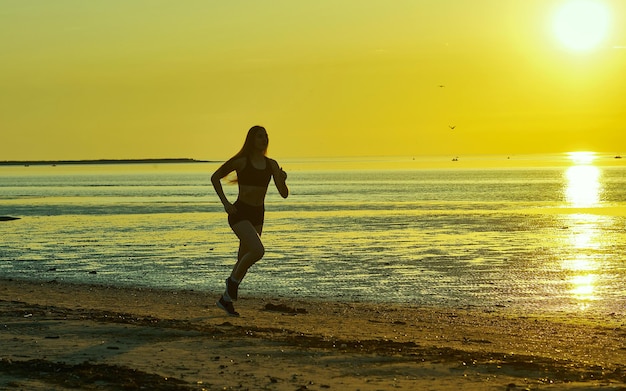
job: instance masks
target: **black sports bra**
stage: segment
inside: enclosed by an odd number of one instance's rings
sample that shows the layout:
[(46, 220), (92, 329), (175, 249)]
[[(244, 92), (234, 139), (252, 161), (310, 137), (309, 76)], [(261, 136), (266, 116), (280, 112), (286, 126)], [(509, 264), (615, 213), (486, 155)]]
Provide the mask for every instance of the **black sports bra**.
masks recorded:
[(246, 157), (246, 164), (243, 170), (237, 173), (237, 178), (238, 183), (242, 185), (264, 187), (268, 186), (272, 175), (272, 171), (270, 161), (266, 156), (265, 161), (266, 165), (264, 169), (256, 169), (248, 157)]

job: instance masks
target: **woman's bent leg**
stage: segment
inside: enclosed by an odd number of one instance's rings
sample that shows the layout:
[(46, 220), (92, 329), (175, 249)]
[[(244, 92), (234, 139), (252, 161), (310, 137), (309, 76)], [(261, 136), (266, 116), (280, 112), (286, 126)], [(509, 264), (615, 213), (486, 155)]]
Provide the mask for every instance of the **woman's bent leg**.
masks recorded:
[(232, 228), (235, 233), (240, 240), (240, 244), (237, 263), (235, 265), (231, 274), (231, 278), (239, 283), (244, 278), (249, 268), (255, 263), (263, 257), (265, 250), (260, 237), (262, 226), (254, 227), (249, 221), (245, 220), (235, 224)]
[(238, 260), (233, 269), (231, 276), (226, 279), (226, 290), (217, 303), (218, 306), (232, 316), (237, 316), (239, 315), (234, 308), (232, 301), (237, 300), (238, 292), (238, 285), (245, 276), (248, 269), (264, 255), (264, 248), (260, 239), (260, 235), (262, 231), (262, 226), (255, 227), (247, 220), (232, 225), (233, 230), (240, 240), (240, 244), (238, 254)]

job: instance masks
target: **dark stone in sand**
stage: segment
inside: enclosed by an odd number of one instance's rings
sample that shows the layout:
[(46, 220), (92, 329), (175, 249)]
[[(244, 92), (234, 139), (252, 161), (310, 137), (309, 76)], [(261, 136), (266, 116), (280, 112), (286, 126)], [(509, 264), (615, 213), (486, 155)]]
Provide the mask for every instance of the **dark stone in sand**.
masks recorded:
[(276, 305), (276, 304), (269, 303), (265, 305), (264, 310), (267, 311), (271, 311), (287, 313), (292, 314), (306, 314), (307, 310), (303, 308), (294, 308), (281, 304)]

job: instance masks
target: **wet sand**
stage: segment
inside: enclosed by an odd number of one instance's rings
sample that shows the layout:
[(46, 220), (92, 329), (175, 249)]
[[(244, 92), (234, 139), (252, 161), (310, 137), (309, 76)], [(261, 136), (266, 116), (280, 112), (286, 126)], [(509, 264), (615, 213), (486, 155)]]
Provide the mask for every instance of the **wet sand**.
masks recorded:
[(535, 316), (508, 313), (505, 307), (487, 310), (428, 308), (358, 303), (335, 303), (267, 298), (241, 298), (237, 304), (241, 317), (229, 317), (213, 304), (218, 294), (195, 291), (167, 291), (64, 284), (55, 282), (39, 283), (0, 279), (0, 389), (31, 390), (231, 390), (601, 390), (626, 390), (626, 317), (624, 313), (589, 318), (582, 314)]

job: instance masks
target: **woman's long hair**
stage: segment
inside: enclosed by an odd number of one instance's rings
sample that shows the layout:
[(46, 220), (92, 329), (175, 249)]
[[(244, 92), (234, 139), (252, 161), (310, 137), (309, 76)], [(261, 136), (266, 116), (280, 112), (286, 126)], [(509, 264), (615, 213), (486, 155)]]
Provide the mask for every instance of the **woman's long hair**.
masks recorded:
[[(255, 138), (258, 132), (261, 131), (267, 132), (265, 128), (259, 125), (255, 125), (249, 129), (245, 140), (241, 150), (227, 161), (231, 161), (244, 156), (250, 156), (254, 148)], [(235, 171), (228, 176), (228, 182), (233, 184), (237, 183), (237, 177)], [(265, 156), (267, 153), (267, 145), (263, 153)]]

